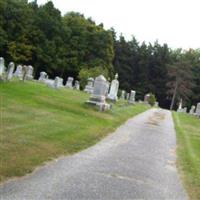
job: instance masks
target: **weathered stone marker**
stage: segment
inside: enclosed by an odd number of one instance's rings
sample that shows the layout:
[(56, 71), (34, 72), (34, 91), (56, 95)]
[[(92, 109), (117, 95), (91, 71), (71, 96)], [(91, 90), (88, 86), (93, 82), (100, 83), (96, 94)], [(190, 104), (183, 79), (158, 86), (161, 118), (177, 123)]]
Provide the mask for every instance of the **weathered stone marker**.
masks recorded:
[(110, 105), (106, 103), (106, 98), (107, 86), (107, 82), (104, 76), (102, 75), (101, 75), (97, 77), (94, 82), (94, 88), (93, 92), (90, 97), (90, 98), (86, 103), (94, 105), (99, 107), (100, 111), (104, 111), (105, 110), (110, 109)]
[(91, 76), (89, 79), (88, 77), (88, 81), (86, 86), (85, 87), (84, 91), (90, 94), (94, 93), (93, 92), (94, 86), (94, 80)]
[(68, 77), (65, 87), (66, 85), (66, 88), (68, 88), (72, 89), (73, 87), (73, 82), (74, 78), (72, 77)]
[(0, 57), (0, 76), (2, 76), (5, 71), (5, 69), (4, 58), (2, 57)]
[(135, 98), (136, 92), (132, 90), (131, 89), (130, 97), (128, 101), (129, 104), (134, 104), (135, 102)]
[(118, 73), (117, 75), (116, 73), (115, 78), (116, 79), (112, 80), (109, 93), (108, 94), (108, 99), (115, 101), (119, 100), (118, 99), (117, 94), (118, 94), (119, 82), (117, 79), (118, 79)]
[(12, 62), (10, 62), (8, 66), (7, 77), (6, 79), (9, 80), (11, 80), (13, 76), (13, 73), (15, 68), (15, 64)]

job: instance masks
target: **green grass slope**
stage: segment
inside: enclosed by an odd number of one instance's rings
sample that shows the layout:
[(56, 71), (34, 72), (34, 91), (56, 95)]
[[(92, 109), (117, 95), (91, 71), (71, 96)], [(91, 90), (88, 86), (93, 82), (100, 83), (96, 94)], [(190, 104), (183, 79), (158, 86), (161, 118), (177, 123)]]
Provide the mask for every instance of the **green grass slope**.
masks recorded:
[(10, 177), (21, 176), (32, 171), (37, 166), (45, 162), (61, 155), (67, 155), (81, 150), (94, 144), (121, 124), (130, 117), (135, 115), (148, 109), (150, 107), (140, 104), (133, 106), (128, 106), (125, 102), (121, 101), (114, 105), (112, 110), (104, 113), (97, 111), (84, 103), (90, 96), (83, 92), (66, 89), (55, 90), (47, 87), (46, 85), (35, 82), (26, 82), (14, 81), (9, 83), (0, 83), (0, 111), (1, 115), (0, 126), (0, 181), (4, 181)]
[(187, 190), (191, 199), (200, 199), (200, 120), (196, 117), (187, 114), (181, 113), (175, 113), (174, 111), (173, 115), (175, 123), (177, 135), (177, 140), (178, 146), (177, 150), (178, 156), (178, 167), (180, 171)]

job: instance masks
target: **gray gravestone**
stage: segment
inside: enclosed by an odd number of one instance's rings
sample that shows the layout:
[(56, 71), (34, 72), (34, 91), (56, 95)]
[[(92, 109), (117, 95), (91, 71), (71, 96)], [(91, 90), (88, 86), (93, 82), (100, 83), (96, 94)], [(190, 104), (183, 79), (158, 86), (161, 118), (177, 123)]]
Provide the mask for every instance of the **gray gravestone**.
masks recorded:
[(149, 101), (150, 94), (146, 94), (144, 97), (144, 103), (148, 103)]
[(15, 68), (15, 64), (12, 62), (10, 62), (8, 66), (7, 76), (7, 80), (11, 80), (13, 76), (13, 73)]
[(135, 102), (135, 98), (136, 92), (132, 90), (131, 89), (130, 97), (128, 101), (130, 104), (134, 104)]
[(125, 98), (125, 91), (123, 90), (122, 89), (121, 96), (120, 98), (124, 100)]
[(112, 80), (109, 93), (108, 95), (108, 99), (115, 101), (117, 101), (118, 97), (117, 97), (119, 85), (119, 81), (117, 80), (118, 78), (118, 73), (117, 75), (116, 73), (115, 78), (116, 79)]
[(41, 73), (40, 71), (40, 76), (38, 80), (38, 81), (42, 82), (46, 82), (45, 81), (47, 78), (48, 80), (47, 73), (42, 71)]
[(33, 79), (33, 68), (30, 64), (28, 67), (27, 65), (27, 72), (26, 79), (31, 80)]
[(94, 79), (90, 77), (88, 80), (87, 85), (85, 87), (84, 91), (90, 94), (94, 93), (93, 92), (94, 86)]
[(76, 90), (80, 90), (80, 85), (79, 81), (76, 80), (75, 82), (74, 89)]
[(22, 80), (23, 74), (23, 72), (22, 65), (18, 65), (14, 74), (14, 76), (20, 79), (21, 80)]
[(197, 104), (196, 110), (195, 114), (199, 117), (200, 117), (200, 102), (198, 103)]
[(126, 100), (129, 100), (130, 96), (130, 93), (127, 93), (126, 96)]
[(74, 81), (73, 77), (68, 77), (67, 81), (65, 86), (68, 88), (72, 89), (73, 87), (73, 79)]
[(189, 114), (194, 114), (195, 112), (195, 108), (196, 108), (193, 104), (189, 112)]
[(101, 111), (103, 111), (109, 109), (110, 109), (110, 105), (106, 103), (106, 96), (108, 84), (104, 76), (102, 75), (101, 75), (97, 77), (94, 82), (94, 88), (93, 92), (90, 97), (90, 98), (87, 102), (87, 103), (92, 104), (98, 106)]
[(5, 71), (5, 69), (4, 58), (2, 57), (0, 57), (0, 76), (2, 76)]

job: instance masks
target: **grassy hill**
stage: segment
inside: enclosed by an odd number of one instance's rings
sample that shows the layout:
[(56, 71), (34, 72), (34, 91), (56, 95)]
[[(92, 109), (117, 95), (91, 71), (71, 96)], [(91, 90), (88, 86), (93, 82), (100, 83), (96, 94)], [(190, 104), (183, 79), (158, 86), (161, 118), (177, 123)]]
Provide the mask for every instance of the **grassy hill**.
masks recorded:
[(178, 159), (178, 166), (185, 184), (185, 186), (191, 199), (200, 199), (200, 119), (196, 117), (187, 114), (181, 113), (175, 113), (174, 111), (173, 115), (176, 127), (177, 137), (178, 149), (177, 147)]
[(14, 81), (7, 83), (0, 83), (0, 111), (1, 115), (0, 126), (0, 181), (4, 181), (10, 177), (21, 176), (31, 171), (37, 166), (44, 162), (52, 159), (61, 155), (67, 155), (81, 150), (94, 144), (121, 124), (130, 117), (144, 111), (150, 107), (140, 104), (129, 106), (126, 102), (121, 101), (114, 105), (112, 110), (104, 113), (97, 111), (84, 103), (90, 96), (82, 92), (63, 88), (59, 90), (55, 90), (47, 87), (46, 85), (35, 82), (28, 82)]

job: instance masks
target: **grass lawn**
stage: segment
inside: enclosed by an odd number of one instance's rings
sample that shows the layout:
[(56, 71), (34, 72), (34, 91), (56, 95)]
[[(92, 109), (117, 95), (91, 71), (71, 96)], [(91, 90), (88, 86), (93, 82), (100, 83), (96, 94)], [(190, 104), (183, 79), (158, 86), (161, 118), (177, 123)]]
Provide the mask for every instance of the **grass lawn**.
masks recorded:
[(121, 124), (131, 117), (148, 109), (148, 106), (140, 104), (128, 106), (124, 101), (120, 101), (115, 105), (111, 111), (102, 113), (95, 110), (84, 103), (90, 96), (82, 92), (63, 88), (59, 90), (52, 89), (43, 84), (29, 81), (24, 83), (19, 81), (14, 81), (9, 83), (0, 83), (0, 169), (0, 181), (4, 181), (11, 177), (21, 176), (32, 171), (37, 166), (47, 161), (62, 155), (68, 155), (93, 145)]
[(178, 160), (177, 164), (182, 176), (185, 186), (186, 189), (191, 199), (200, 199), (200, 118), (195, 117), (187, 114), (181, 113), (175, 113), (174, 111), (173, 115), (175, 123), (177, 135), (177, 140), (178, 146), (177, 150), (178, 156)]

